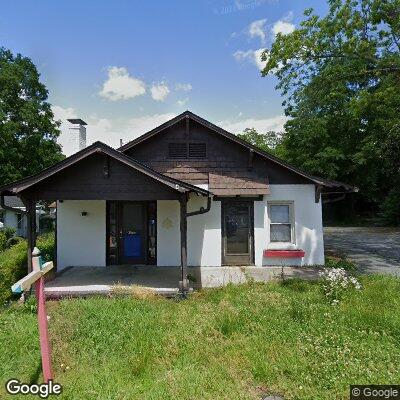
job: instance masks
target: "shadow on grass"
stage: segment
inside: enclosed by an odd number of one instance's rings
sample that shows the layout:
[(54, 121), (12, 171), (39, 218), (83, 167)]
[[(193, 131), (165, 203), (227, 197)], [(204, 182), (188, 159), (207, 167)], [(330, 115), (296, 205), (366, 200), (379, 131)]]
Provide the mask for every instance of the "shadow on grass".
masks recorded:
[(311, 281), (293, 278), (294, 279), (286, 279), (281, 282), (281, 286), (287, 289), (297, 292), (305, 292), (309, 291), (319, 283), (316, 281)]
[(42, 369), (41, 358), (39, 358), (39, 361), (36, 368), (32, 373), (30, 376), (29, 380), (29, 384), (36, 384), (40, 383), (38, 381), (41, 374)]

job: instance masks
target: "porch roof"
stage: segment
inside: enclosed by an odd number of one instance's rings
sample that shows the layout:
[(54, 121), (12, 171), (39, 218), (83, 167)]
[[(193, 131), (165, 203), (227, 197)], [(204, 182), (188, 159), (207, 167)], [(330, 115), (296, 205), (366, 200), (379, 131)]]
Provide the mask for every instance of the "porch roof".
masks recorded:
[[(122, 153), (99, 141), (98, 141), (54, 165), (45, 169), (39, 173), (17, 181), (1, 186), (0, 187), (0, 194), (5, 195), (22, 195), (26, 190), (31, 190), (45, 180), (63, 171), (81, 161), (95, 154), (103, 154), (144, 175), (157, 181), (175, 192), (184, 193), (194, 192), (204, 196), (210, 196), (213, 194), (204, 189), (162, 174), (140, 162)], [(104, 174), (108, 174), (105, 170)]]

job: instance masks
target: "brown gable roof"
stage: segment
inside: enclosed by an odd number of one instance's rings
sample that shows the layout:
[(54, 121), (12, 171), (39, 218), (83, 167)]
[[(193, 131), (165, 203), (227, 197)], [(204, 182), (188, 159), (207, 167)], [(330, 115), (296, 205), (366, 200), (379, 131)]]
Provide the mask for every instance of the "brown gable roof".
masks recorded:
[(59, 172), (94, 153), (102, 153), (107, 155), (142, 173), (179, 192), (194, 192), (206, 196), (212, 195), (207, 190), (199, 188), (195, 186), (164, 175), (133, 159), (120, 152), (101, 142), (98, 141), (56, 164), (34, 175), (0, 187), (0, 192), (15, 194), (27, 189), (32, 186)]
[(340, 182), (317, 177), (307, 173), (272, 155), (264, 151), (241, 139), (236, 135), (229, 132), (217, 126), (195, 114), (187, 110), (179, 115), (144, 134), (124, 145), (117, 150), (125, 152), (140, 143), (156, 135), (167, 128), (172, 126), (186, 118), (189, 118), (232, 141), (237, 143), (259, 155), (301, 176), (315, 184), (323, 186), (325, 190), (330, 190), (338, 192), (353, 192), (358, 191), (358, 189), (350, 185)]

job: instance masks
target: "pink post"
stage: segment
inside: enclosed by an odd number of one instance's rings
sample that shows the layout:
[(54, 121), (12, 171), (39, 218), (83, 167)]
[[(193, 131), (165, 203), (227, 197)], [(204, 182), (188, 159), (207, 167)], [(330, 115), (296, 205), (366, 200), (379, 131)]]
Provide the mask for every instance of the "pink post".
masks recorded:
[(45, 306), (44, 282), (44, 278), (40, 277), (38, 281), (36, 281), (36, 293), (38, 312), (38, 317), (39, 333), (41, 354), (43, 375), (44, 377), (44, 382), (47, 383), (52, 379), (51, 354), (49, 339), (47, 316)]

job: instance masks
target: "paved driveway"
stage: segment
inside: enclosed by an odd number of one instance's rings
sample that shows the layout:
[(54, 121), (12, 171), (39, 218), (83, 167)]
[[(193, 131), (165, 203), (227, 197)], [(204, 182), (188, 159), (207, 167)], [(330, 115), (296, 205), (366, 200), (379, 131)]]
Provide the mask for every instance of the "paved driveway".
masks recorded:
[(369, 228), (358, 227), (352, 228), (329, 227), (324, 229), (324, 237), (326, 254), (333, 253), (346, 256), (357, 264), (361, 272), (368, 273), (387, 273), (400, 276), (400, 230), (398, 229), (373, 227)]

